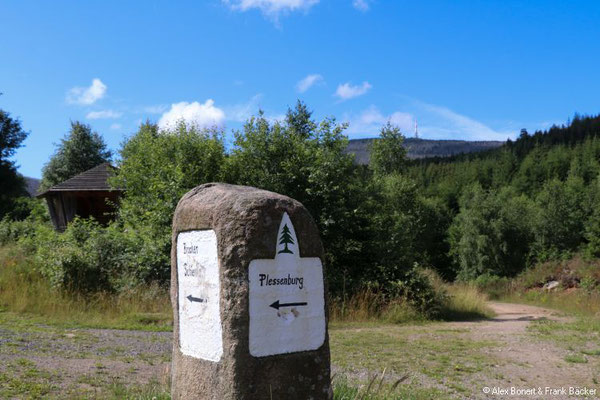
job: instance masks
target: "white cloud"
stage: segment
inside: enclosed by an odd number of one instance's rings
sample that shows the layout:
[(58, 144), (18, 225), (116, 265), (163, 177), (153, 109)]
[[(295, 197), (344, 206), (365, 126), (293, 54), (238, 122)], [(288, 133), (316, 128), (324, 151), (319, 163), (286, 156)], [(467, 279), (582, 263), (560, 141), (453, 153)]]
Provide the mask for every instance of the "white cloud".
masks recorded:
[(354, 116), (347, 115), (342, 119), (350, 124), (346, 132), (350, 135), (356, 135), (361, 137), (374, 136), (378, 135), (382, 127), (388, 122), (400, 128), (400, 131), (406, 136), (412, 136), (415, 120), (411, 114), (398, 111), (388, 115), (384, 115), (376, 106), (372, 105), (359, 114)]
[(172, 128), (180, 121), (184, 121), (184, 123), (201, 128), (212, 127), (218, 127), (223, 126), (225, 118), (225, 114), (223, 110), (215, 106), (213, 99), (208, 99), (202, 104), (198, 102), (181, 102), (172, 104), (170, 109), (163, 114), (158, 122), (159, 128), (164, 129)]
[(169, 108), (168, 105), (161, 104), (159, 105), (155, 105), (142, 107), (142, 109), (141, 109), (143, 113), (154, 114), (161, 114), (163, 113)]
[(122, 113), (120, 112), (115, 111), (111, 110), (103, 110), (101, 111), (93, 111), (86, 114), (86, 118), (89, 119), (116, 119), (122, 116)]
[(122, 125), (118, 123), (114, 123), (110, 125), (110, 129), (113, 130), (120, 130), (122, 127)]
[(353, 0), (352, 4), (354, 8), (355, 8), (360, 11), (364, 12), (368, 11), (370, 7), (369, 2), (370, 4), (370, 0)]
[(323, 81), (325, 79), (319, 74), (310, 74), (301, 80), (296, 84), (296, 88), (298, 92), (303, 93), (307, 91), (309, 89), (314, 85), (318, 83)]
[(246, 103), (238, 104), (226, 107), (224, 111), (226, 115), (226, 119), (230, 121), (240, 122), (244, 122), (248, 120), (251, 116), (256, 115), (260, 107), (260, 100), (264, 97), (260, 93), (255, 95), (248, 101)]
[(107, 87), (100, 79), (94, 78), (90, 86), (88, 87), (75, 87), (70, 89), (67, 94), (66, 99), (67, 103), (71, 104), (86, 105), (90, 105), (94, 103), (98, 100), (104, 97), (106, 93)]
[(508, 138), (515, 138), (519, 132), (518, 128), (525, 125), (503, 124), (503, 128), (496, 129), (474, 119), (458, 113), (446, 107), (425, 103), (412, 99), (407, 99), (408, 103), (402, 104), (403, 111), (396, 111), (389, 114), (382, 113), (376, 106), (372, 105), (357, 114), (344, 114), (340, 120), (350, 123), (346, 133), (353, 138), (374, 137), (378, 135), (382, 126), (389, 122), (398, 127), (406, 137), (414, 137), (415, 124), (418, 119), (419, 136), (425, 139), (454, 140), (493, 140), (504, 141)]
[(284, 123), (286, 119), (286, 114), (275, 114), (273, 115), (267, 115), (266, 117), (267, 121), (271, 124), (280, 123)]
[(426, 114), (428, 122), (418, 129), (428, 138), (442, 138), (447, 139), (451, 138), (461, 140), (499, 140), (503, 141), (510, 137), (515, 137), (515, 132), (508, 130), (495, 130), (484, 124), (469, 117), (457, 113), (445, 107), (420, 102), (416, 102)]
[(349, 83), (340, 84), (337, 88), (335, 95), (343, 101), (357, 97), (363, 95), (369, 91), (372, 87), (372, 85), (365, 81), (360, 85), (354, 86)]
[(247, 11), (251, 9), (258, 9), (266, 16), (276, 21), (278, 20), (279, 16), (294, 11), (303, 10), (307, 10), (319, 2), (319, 0), (221, 0), (232, 9), (238, 11)]
[[(258, 112), (261, 108), (261, 102), (263, 95), (259, 93), (250, 98), (247, 102), (230, 106), (225, 106), (224, 109), (227, 121), (239, 122), (244, 123), (254, 116), (254, 117), (258, 116)], [(269, 123), (273, 124), (276, 122), (283, 122), (286, 118), (286, 114), (274, 112), (265, 112), (264, 117)]]

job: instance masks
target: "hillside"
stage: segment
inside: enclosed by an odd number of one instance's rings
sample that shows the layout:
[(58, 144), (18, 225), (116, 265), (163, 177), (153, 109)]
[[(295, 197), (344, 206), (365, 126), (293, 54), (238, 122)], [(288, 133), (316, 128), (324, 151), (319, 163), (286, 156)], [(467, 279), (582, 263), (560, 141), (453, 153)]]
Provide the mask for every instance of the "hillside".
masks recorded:
[(29, 195), (29, 196), (34, 197), (37, 193), (41, 180), (36, 178), (26, 177), (24, 177), (26, 182), (26, 189)]
[[(505, 142), (497, 141), (475, 141), (453, 140), (434, 140), (411, 138), (406, 138), (404, 143), (407, 150), (408, 159), (418, 159), (436, 157), (447, 157), (459, 154), (478, 152), (499, 147)], [(357, 164), (368, 164), (369, 160), (369, 146), (372, 141), (377, 139), (369, 138), (371, 139), (358, 139), (350, 140), (347, 148), (347, 152), (355, 154)]]

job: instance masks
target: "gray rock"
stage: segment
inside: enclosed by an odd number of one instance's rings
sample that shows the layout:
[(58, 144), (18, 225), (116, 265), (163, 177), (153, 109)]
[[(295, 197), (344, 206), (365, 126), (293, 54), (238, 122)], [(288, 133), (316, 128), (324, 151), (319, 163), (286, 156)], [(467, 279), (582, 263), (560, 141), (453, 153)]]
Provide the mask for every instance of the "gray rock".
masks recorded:
[(560, 285), (560, 282), (554, 280), (554, 281), (547, 282), (544, 286), (545, 289), (548, 290), (552, 290), (556, 288)]
[[(297, 235), (300, 257), (317, 257), (323, 260), (323, 248), (316, 225), (307, 210), (298, 202), (286, 196), (250, 187), (212, 183), (199, 186), (184, 195), (177, 206), (173, 219), (173, 227), (171, 261), (171, 297), (174, 315), (173, 358), (172, 365), (172, 399), (332, 399), (330, 377), (330, 357), (328, 335), (326, 328), (324, 343), (316, 350), (257, 357), (251, 355), (249, 349), (249, 285), (248, 266), (253, 259), (275, 259), (280, 222), (283, 214), (287, 212)], [(222, 357), (216, 362), (182, 354), (180, 347), (179, 294), (177, 264), (177, 237), (180, 232), (211, 229), (215, 231), (217, 240), (220, 287), (220, 315), (222, 327)], [(325, 310), (325, 327), (328, 316)]]

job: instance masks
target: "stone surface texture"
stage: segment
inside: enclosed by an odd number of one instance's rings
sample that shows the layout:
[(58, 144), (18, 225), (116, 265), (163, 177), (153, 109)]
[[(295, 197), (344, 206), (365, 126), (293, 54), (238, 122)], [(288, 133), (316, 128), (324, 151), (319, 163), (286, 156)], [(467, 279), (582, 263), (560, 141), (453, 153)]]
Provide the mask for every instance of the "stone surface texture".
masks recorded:
[[(251, 357), (249, 350), (249, 291), (248, 266), (252, 260), (274, 258), (279, 225), (284, 212), (288, 213), (296, 231), (301, 257), (319, 257), (323, 261), (323, 248), (316, 225), (309, 213), (300, 203), (286, 196), (250, 187), (213, 183), (208, 183), (197, 187), (183, 196), (176, 209), (173, 220), (171, 263), (171, 297), (174, 314), (174, 328), (172, 374), (172, 399), (212, 399), (216, 400), (235, 399), (331, 399), (329, 339), (326, 331), (324, 344), (317, 350), (262, 357)], [(183, 355), (179, 349), (178, 291), (176, 249), (178, 232), (211, 229), (216, 232), (221, 286), (220, 302), (223, 342), (223, 354), (219, 362), (212, 362)], [(324, 307), (327, 311), (327, 298)]]

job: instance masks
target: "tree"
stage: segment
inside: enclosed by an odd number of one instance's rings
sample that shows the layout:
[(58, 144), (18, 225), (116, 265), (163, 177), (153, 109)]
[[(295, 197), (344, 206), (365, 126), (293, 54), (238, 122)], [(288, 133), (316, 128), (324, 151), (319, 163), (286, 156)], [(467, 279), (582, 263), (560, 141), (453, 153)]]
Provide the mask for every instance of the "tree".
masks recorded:
[(381, 129), (379, 138), (372, 143), (370, 151), (370, 166), (377, 175), (384, 175), (394, 173), (399, 173), (403, 171), (406, 165), (406, 150), (403, 144), (404, 138), (398, 127), (389, 122)]
[(532, 221), (533, 209), (530, 200), (523, 195), (519, 196), (509, 187), (505, 188), (498, 192), (483, 190), (479, 184), (474, 184), (463, 192), (460, 202), (460, 211), (449, 229), (449, 238), (451, 253), (455, 260), (459, 278), (466, 279), (472, 279), (485, 274), (500, 276), (514, 276), (525, 268), (527, 259), (533, 240)]
[(105, 162), (109, 162), (111, 158), (111, 151), (107, 149), (106, 144), (101, 136), (97, 133), (92, 131), (91, 126), (76, 121), (71, 123), (71, 128), (69, 133), (62, 139), (54, 154), (46, 165), (44, 166), (42, 180), (40, 187), (46, 189)]
[(294, 242), (287, 224), (284, 224), (281, 237), (279, 244), (283, 244), (285, 245), (284, 249), (281, 250), (277, 253), (286, 253), (293, 254), (293, 252), (288, 248), (288, 244), (294, 244)]
[(136, 272), (138, 280), (167, 282), (170, 275), (169, 257), (171, 242), (171, 226), (174, 210), (180, 198), (188, 191), (201, 184), (219, 180), (225, 153), (221, 131), (200, 130), (192, 126), (188, 128), (183, 122), (168, 131), (159, 131), (157, 125), (147, 122), (141, 125), (137, 133), (124, 143), (120, 151), (121, 161), (118, 172), (111, 182), (113, 186), (125, 188), (125, 195), (121, 202), (119, 210), (119, 223), (123, 224), (125, 230), (135, 233), (135, 238), (143, 249), (136, 262), (140, 266)]
[(375, 262), (373, 252), (368, 249), (371, 245), (370, 222), (370, 204), (368, 198), (368, 188), (359, 175), (359, 170), (353, 162), (353, 156), (346, 153), (347, 137), (343, 134), (346, 124), (338, 124), (331, 117), (319, 122), (314, 121), (310, 112), (302, 102), (298, 102), (294, 108), (288, 110), (285, 121), (272, 123), (261, 112), (248, 120), (241, 131), (235, 132), (234, 147), (225, 163), (224, 180), (230, 183), (249, 185), (287, 195), (301, 202), (310, 212), (319, 228), (323, 242), (327, 243), (325, 258), (330, 290), (336, 294), (365, 282), (364, 275)]
[(557, 256), (564, 252), (575, 251), (584, 240), (585, 236), (585, 223), (588, 219), (591, 212), (590, 208), (585, 206), (586, 200), (585, 184), (581, 178), (572, 176), (564, 182), (555, 178), (547, 182), (535, 199), (539, 207), (534, 224), (535, 230), (535, 238), (534, 251), (538, 261)]
[(13, 210), (17, 198), (26, 195), (25, 184), (23, 177), (18, 174), (17, 169), (14, 162), (9, 160), (14, 154), (28, 135), (22, 128), (19, 120), (11, 118), (9, 114), (0, 108), (0, 219)]

